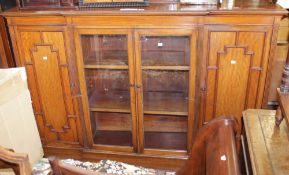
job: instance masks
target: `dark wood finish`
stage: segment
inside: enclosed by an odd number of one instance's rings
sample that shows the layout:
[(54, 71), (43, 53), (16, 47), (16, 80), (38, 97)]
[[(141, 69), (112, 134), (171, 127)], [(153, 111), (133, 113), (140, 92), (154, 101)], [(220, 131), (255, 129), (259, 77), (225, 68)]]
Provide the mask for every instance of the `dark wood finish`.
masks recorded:
[[(186, 174), (195, 175), (236, 175), (240, 174), (239, 165), (237, 154), (236, 145), (236, 139), (237, 125), (235, 120), (231, 118), (218, 118), (211, 121), (201, 129), (197, 135), (191, 151), (190, 157), (187, 161), (184, 167), (178, 170), (176, 174), (181, 175), (188, 175)], [(53, 171), (56, 175), (61, 174), (77, 175), (80, 174), (104, 174), (102, 173), (95, 173), (88, 171), (75, 167), (60, 162), (60, 160), (54, 157), (50, 157), (49, 160), (52, 167)]]
[(76, 3), (76, 0), (17, 0), (18, 7), (21, 9), (38, 8), (60, 8), (75, 7)]
[(0, 16), (0, 68), (3, 68), (14, 67), (15, 65), (12, 53), (10, 46), (10, 40), (8, 36), (6, 25), (5, 21), (3, 16)]
[(243, 114), (244, 128), (243, 132), (244, 140), (243, 138), (244, 151), (247, 158), (247, 174), (262, 175), (275, 175), (288, 174), (289, 172), (288, 158), (289, 154), (287, 150), (289, 142), (288, 140), (289, 134), (287, 125), (283, 122), (279, 127), (275, 125), (275, 120), (274, 118), (276, 111), (270, 110), (258, 110), (252, 109), (244, 112)]
[(31, 170), (30, 164), (28, 159), (28, 155), (26, 154), (15, 153), (10, 150), (7, 149), (0, 146), (0, 169), (3, 168), (12, 168), (15, 174), (18, 175), (28, 175), (32, 173)]
[(279, 126), (285, 117), (285, 119), (287, 124), (289, 127), (289, 107), (288, 109), (289, 103), (289, 93), (287, 92), (288, 93), (284, 92), (281, 92), (281, 89), (278, 88), (277, 91), (279, 105), (277, 110), (275, 118), (276, 122), (276, 125)]
[[(281, 17), (288, 12), (264, 0), (245, 0), (232, 3), (225, 1), (219, 6), (185, 6), (175, 2), (153, 2), (142, 10), (111, 8), (54, 9), (22, 10), (13, 9), (3, 13), (7, 20), (17, 65), (26, 67), (35, 115), (46, 155), (54, 154), (58, 156), (97, 160), (109, 157), (122, 161), (135, 162), (144, 165), (167, 167), (179, 167), (188, 156), (198, 129), (207, 122), (222, 115), (235, 115), (239, 122), (245, 108), (263, 108), (267, 102), (271, 71), (271, 66), (277, 40), (277, 32)], [(166, 148), (161, 142), (155, 145), (146, 144), (146, 133), (154, 139), (160, 135), (164, 138), (174, 135), (182, 135)], [(99, 136), (112, 136), (111, 132), (129, 132), (128, 138), (121, 140), (116, 144), (101, 144), (97, 139), (107, 142), (108, 138)], [(149, 43), (143, 42), (144, 36), (148, 37)], [(112, 37), (121, 35), (127, 39)], [(162, 143), (170, 143), (166, 139)]]

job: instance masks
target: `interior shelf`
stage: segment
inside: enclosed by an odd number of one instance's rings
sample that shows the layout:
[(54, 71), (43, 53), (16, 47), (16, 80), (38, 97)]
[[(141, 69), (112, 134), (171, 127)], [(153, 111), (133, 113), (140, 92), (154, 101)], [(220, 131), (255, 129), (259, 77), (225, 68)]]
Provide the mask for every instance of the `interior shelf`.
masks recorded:
[(188, 66), (142, 66), (141, 68), (144, 70), (176, 70), (187, 71), (191, 68)]
[[(182, 93), (160, 92), (144, 92), (143, 95), (144, 104), (143, 109), (145, 114), (156, 114), (177, 115), (184, 115), (184, 116), (188, 114), (188, 98)], [(124, 113), (130, 112), (130, 97), (128, 91), (119, 91), (99, 92), (95, 91), (91, 93), (89, 99), (90, 109), (91, 111), (108, 112), (126, 112)]]
[[(90, 56), (84, 59), (84, 64), (87, 65), (128, 65), (128, 56), (126, 52), (125, 54), (122, 52), (113, 52), (108, 55), (101, 54), (103, 55), (97, 54), (100, 56), (96, 56), (97, 53), (94, 53)], [(114, 55), (110, 55), (113, 53)]]
[(89, 97), (89, 102), (91, 111), (111, 112), (130, 112), (130, 96), (128, 91), (112, 91), (104, 92), (106, 91), (101, 92), (97, 91), (93, 91)]
[(95, 144), (111, 145), (124, 146), (132, 146), (132, 133), (129, 131), (104, 131), (98, 130), (95, 134), (93, 139)]
[[(186, 133), (161, 132), (145, 132), (145, 148), (152, 149), (163, 149), (182, 150), (186, 150), (186, 141), (187, 137)], [(128, 146), (132, 146), (132, 136), (131, 132), (127, 131), (99, 131), (95, 134), (94, 139), (94, 143), (97, 144), (109, 145)]]
[(88, 64), (83, 66), (85, 67), (83, 68), (90, 69), (113, 69), (122, 70), (120, 69), (128, 70), (128, 66), (124, 65), (100, 65)]
[(188, 113), (188, 97), (182, 93), (178, 92), (144, 92), (143, 95), (143, 109), (145, 114), (159, 114), (178, 115), (187, 115)]
[(145, 148), (156, 149), (165, 149), (182, 150), (186, 150), (186, 140), (187, 135), (186, 133), (168, 132), (145, 132)]

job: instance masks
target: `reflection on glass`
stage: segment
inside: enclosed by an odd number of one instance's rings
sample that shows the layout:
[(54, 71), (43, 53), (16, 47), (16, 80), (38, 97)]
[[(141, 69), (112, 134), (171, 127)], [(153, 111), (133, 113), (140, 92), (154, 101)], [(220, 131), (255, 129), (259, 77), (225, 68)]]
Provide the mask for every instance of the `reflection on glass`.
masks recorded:
[(84, 62), (87, 65), (128, 65), (127, 39), (127, 35), (82, 35), (81, 39), (82, 45), (83, 54)]
[(141, 39), (142, 47), (141, 58), (142, 62), (142, 66), (189, 66), (190, 51), (189, 47), (190, 43), (190, 41), (189, 37), (185, 36), (143, 36)]
[(188, 83), (189, 79), (188, 75), (188, 71), (172, 71), (160, 70), (162, 71), (156, 70), (143, 70), (142, 76), (143, 84), (143, 95), (144, 111), (158, 111), (181, 112), (187, 112), (188, 96)]
[(130, 106), (129, 82), (128, 74), (128, 70), (116, 70), (96, 69), (88, 69), (84, 72), (86, 73), (86, 77), (87, 91), (89, 100), (90, 108), (123, 109), (129, 110)]

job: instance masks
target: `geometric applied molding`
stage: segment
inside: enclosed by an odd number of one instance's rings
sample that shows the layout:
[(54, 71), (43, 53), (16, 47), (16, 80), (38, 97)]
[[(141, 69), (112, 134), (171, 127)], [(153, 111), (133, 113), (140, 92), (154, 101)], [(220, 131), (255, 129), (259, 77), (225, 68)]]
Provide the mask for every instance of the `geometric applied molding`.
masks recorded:
[[(65, 90), (63, 82), (64, 82), (63, 76), (67, 76), (63, 73), (62, 69), (68, 69), (68, 64), (61, 64), (60, 59), (59, 53), (58, 49), (53, 48), (53, 44), (36, 43), (38, 44), (34, 44), (34, 48), (30, 49), (31, 58), (32, 58), (31, 62), (25, 64), (33, 66), (34, 75), (36, 75), (36, 82), (38, 96), (41, 96), (40, 104), (43, 118), (44, 126), (48, 128), (51, 132), (56, 133), (58, 139), (60, 133), (64, 133), (71, 128), (70, 125), (69, 118), (75, 118), (75, 115), (69, 115), (67, 103)], [(45, 92), (39, 90), (40, 89), (45, 89)]]

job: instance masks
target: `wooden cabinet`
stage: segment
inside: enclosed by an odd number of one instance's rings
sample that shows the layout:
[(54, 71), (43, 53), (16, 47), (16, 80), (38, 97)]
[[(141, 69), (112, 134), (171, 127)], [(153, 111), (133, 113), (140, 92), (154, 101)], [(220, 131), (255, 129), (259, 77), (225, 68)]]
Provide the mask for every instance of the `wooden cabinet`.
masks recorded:
[(34, 112), (41, 138), (43, 142), (44, 146), (53, 145), (67, 145), (65, 144), (77, 145), (80, 143), (82, 138), (80, 134), (79, 112), (77, 98), (77, 94), (73, 94), (74, 83), (71, 78), (71, 72), (70, 65), (72, 61), (69, 58), (67, 48), (69, 48), (69, 43), (67, 40), (66, 28), (62, 27), (27, 27), (18, 27), (16, 33), (18, 50), (18, 54), (21, 55), (18, 66), (25, 66), (28, 77), (28, 83), (32, 98), (32, 101)]
[(163, 30), (158, 29), (140, 30), (116, 29), (77, 29), (76, 39), (80, 78), (82, 93), (84, 96), (84, 108), (88, 131), (89, 141), (90, 145), (97, 149), (110, 150), (115, 150), (117, 145), (123, 151), (152, 154), (164, 154), (181, 152), (185, 155), (191, 145), (195, 114), (194, 114), (196, 82), (196, 44), (197, 34), (196, 30), (173, 29)]
[[(266, 105), (271, 74), (271, 69), (277, 38), (277, 31), (281, 16), (287, 12), (269, 3), (270, 10), (264, 11), (254, 6), (254, 12), (247, 8), (240, 11), (223, 11), (224, 7), (215, 11), (210, 9), (203, 11), (190, 6), (186, 9), (166, 10), (168, 4), (152, 4), (143, 11), (122, 12), (117, 9), (99, 9), (95, 10), (83, 9), (39, 12), (31, 10), (27, 11), (13, 11), (5, 13), (8, 22), (17, 65), (26, 67), (36, 120), (44, 145), (45, 154), (80, 159), (87, 159), (96, 161), (100, 159), (113, 159), (152, 167), (175, 168), (181, 166), (187, 156), (199, 127), (214, 118), (224, 115), (233, 115), (240, 121), (243, 109), (252, 108), (262, 108)], [(173, 9), (175, 4), (170, 4)]]
[(226, 26), (214, 26), (206, 28), (206, 40), (206, 47), (204, 64), (206, 68), (204, 71), (205, 82), (202, 86), (203, 102), (203, 123), (207, 122), (213, 118), (224, 115), (229, 115), (234, 116), (241, 122), (242, 111), (249, 108), (260, 108), (262, 107), (266, 76), (269, 59), (268, 58), (270, 51), (272, 27), (257, 27), (239, 26), (234, 28)]

